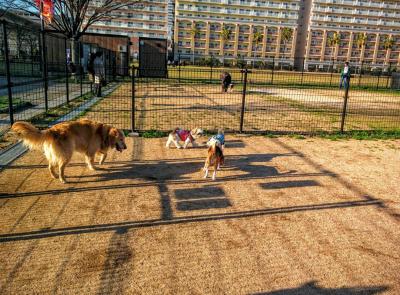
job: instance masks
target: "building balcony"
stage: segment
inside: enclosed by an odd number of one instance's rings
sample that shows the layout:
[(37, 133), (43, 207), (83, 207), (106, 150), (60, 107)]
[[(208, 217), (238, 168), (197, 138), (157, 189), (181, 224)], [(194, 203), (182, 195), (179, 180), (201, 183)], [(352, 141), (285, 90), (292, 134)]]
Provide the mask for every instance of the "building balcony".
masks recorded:
[(340, 5), (344, 5), (362, 7), (370, 8), (389, 9), (400, 9), (400, 4), (398, 3), (387, 3), (381, 2), (383, 3), (367, 2), (368, 3), (357, 0), (353, 1), (354, 0), (315, 0), (315, 3), (328, 4)]

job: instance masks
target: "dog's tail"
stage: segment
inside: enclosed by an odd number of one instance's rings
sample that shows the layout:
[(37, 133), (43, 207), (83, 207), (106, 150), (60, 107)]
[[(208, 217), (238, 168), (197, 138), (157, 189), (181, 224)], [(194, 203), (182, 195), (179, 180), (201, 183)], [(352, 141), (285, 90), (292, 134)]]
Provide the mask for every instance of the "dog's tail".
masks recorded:
[(210, 145), (208, 149), (208, 155), (206, 165), (207, 166), (211, 163), (209, 163), (212, 158), (216, 159), (220, 164), (224, 164), (224, 157), (222, 149), (219, 147), (216, 141), (213, 141)]
[(11, 129), (23, 140), (24, 145), (28, 146), (30, 149), (34, 149), (39, 150), (41, 149), (45, 139), (45, 135), (46, 133), (45, 131), (41, 131), (31, 124), (27, 122), (17, 122), (12, 125)]
[(223, 154), (222, 150), (217, 143), (217, 141), (212, 141), (209, 146), (208, 151), (208, 152), (213, 154), (218, 157), (222, 157), (223, 159)]

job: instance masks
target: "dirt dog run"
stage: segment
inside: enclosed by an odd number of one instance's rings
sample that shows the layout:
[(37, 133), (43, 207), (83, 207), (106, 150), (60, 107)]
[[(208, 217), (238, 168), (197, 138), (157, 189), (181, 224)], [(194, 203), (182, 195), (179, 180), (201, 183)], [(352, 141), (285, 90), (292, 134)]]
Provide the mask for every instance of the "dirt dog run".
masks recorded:
[[(188, 83), (138, 83), (136, 91), (135, 106), (135, 125), (138, 130), (170, 130), (178, 126), (189, 128), (200, 126), (206, 129), (212, 130), (222, 127), (231, 130), (239, 130), (242, 99), (242, 92), (239, 87), (228, 93), (221, 93), (219, 85), (208, 85)], [(340, 131), (341, 116), (343, 108), (343, 90), (335, 89), (300, 89), (285, 87), (268, 86), (263, 87), (250, 85), (246, 98), (243, 129), (247, 131), (276, 131), (280, 132), (307, 131)], [(346, 130), (393, 129), (400, 125), (400, 96), (390, 93), (376, 93), (365, 91), (359, 91), (353, 90), (348, 101), (348, 113), (346, 117)], [(112, 124), (120, 128), (131, 129), (131, 83), (123, 83), (112, 93), (86, 112), (85, 117), (95, 120)]]
[(206, 152), (204, 147), (186, 150), (164, 149), (165, 139), (128, 138), (128, 151), (122, 153), (112, 152), (105, 166), (92, 173), (83, 164), (83, 158), (77, 155), (65, 171), (69, 183), (65, 185), (49, 177), (46, 162), (40, 152), (29, 152), (0, 173), (0, 294), (298, 294), (400, 294), (400, 230), (399, 141), (331, 141), (313, 138), (302, 140), (288, 138), (240, 137), (227, 135), (226, 164), (217, 176), (217, 180), (203, 179), (200, 171)]

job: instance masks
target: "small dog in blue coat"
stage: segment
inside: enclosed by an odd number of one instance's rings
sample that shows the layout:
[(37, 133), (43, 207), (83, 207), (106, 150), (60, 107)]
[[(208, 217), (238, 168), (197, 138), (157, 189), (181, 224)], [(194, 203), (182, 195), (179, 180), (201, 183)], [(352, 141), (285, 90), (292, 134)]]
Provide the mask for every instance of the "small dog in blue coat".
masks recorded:
[(204, 179), (205, 178), (207, 178), (210, 165), (212, 165), (214, 168), (212, 179), (215, 180), (216, 176), (216, 171), (220, 169), (220, 167), (224, 162), (224, 158), (223, 151), (225, 147), (225, 141), (224, 132), (223, 130), (219, 130), (217, 135), (215, 135), (210, 138), (207, 143), (208, 149), (208, 153), (203, 170), (205, 171)]

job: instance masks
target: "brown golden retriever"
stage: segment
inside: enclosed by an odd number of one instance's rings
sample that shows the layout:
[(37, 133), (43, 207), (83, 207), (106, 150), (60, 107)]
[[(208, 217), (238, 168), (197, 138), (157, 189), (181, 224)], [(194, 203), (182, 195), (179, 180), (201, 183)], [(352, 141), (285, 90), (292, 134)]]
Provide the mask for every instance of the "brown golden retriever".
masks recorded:
[(66, 183), (64, 175), (65, 166), (67, 165), (75, 151), (85, 154), (87, 164), (90, 170), (96, 170), (93, 166), (94, 158), (97, 153), (101, 156), (99, 164), (102, 164), (105, 160), (108, 150), (115, 147), (119, 152), (126, 148), (124, 133), (113, 127), (85, 119), (77, 121), (73, 121), (60, 123), (44, 131), (39, 130), (31, 124), (26, 122), (17, 122), (13, 124), (12, 130), (18, 134), (26, 145), (31, 149), (43, 150), (46, 157), (49, 162), (49, 170), (53, 178), (57, 178), (54, 168), (59, 166), (59, 178), (62, 183)]

